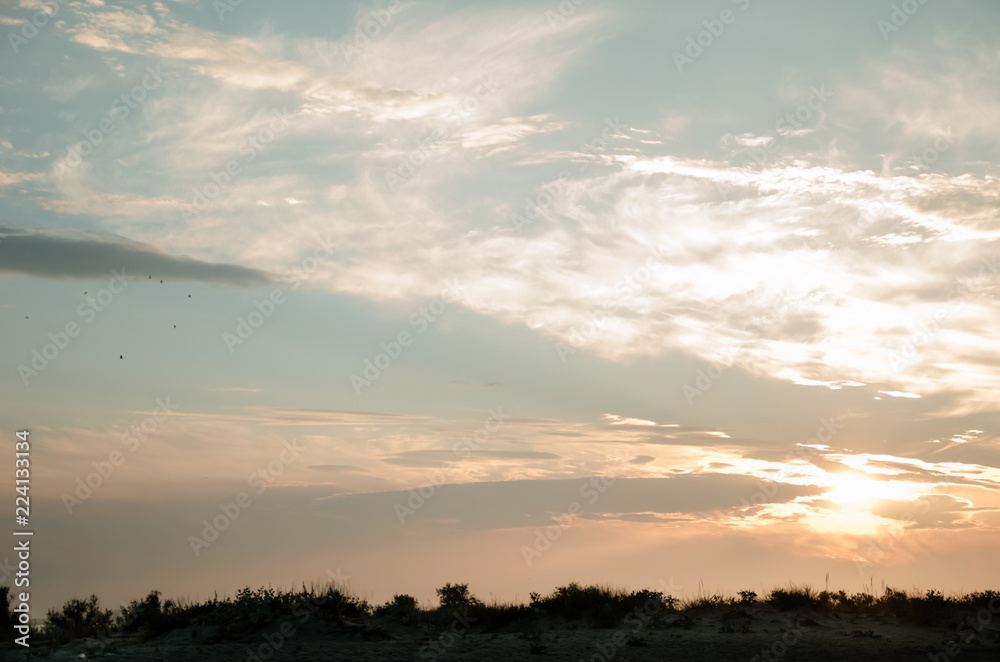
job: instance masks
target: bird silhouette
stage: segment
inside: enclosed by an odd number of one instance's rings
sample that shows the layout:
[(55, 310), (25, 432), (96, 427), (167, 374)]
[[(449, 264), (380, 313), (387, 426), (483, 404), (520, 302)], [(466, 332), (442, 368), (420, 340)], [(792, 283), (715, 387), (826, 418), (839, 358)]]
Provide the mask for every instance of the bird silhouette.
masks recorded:
[(191, 298), (191, 296), (189, 293), (188, 298)]
[(28, 315), (27, 317), (26, 315), (25, 319), (29, 319)]
[(160, 283), (162, 284), (164, 282), (161, 278)]
[(176, 330), (177, 326), (178, 325), (173, 325), (173, 329), (174, 327)]
[(123, 355), (120, 355), (120, 359), (123, 359)]
[(151, 279), (151, 275), (150, 276), (149, 274), (148, 279)]
[(87, 293), (87, 291), (86, 291), (82, 294), (86, 295)]

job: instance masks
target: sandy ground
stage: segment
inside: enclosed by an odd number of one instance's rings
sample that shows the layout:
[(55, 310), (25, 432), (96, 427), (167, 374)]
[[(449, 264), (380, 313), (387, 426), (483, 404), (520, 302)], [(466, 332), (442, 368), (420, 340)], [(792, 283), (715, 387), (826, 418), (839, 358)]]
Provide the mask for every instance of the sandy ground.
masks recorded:
[(838, 662), (956, 660), (961, 662), (1000, 661), (1000, 622), (956, 631), (955, 627), (914, 627), (883, 620), (851, 618), (814, 614), (777, 612), (765, 606), (746, 609), (722, 609), (699, 613), (685, 622), (680, 614), (666, 617), (666, 628), (636, 619), (618, 628), (601, 629), (562, 623), (538, 629), (510, 627), (495, 633), (481, 633), (457, 620), (451, 630), (432, 632), (424, 628), (409, 628), (388, 621), (347, 628), (324, 622), (275, 622), (258, 633), (221, 641), (211, 628), (183, 628), (144, 643), (124, 640), (103, 643), (97, 640), (76, 641), (55, 650), (0, 648), (0, 659), (13, 661), (102, 659), (141, 662), (209, 662), (290, 660), (309, 662), (336, 660), (368, 661), (449, 660), (486, 661), (539, 660), (600, 662), (609, 660), (638, 661), (683, 660), (706, 661), (749, 660), (815, 661), (834, 660)]

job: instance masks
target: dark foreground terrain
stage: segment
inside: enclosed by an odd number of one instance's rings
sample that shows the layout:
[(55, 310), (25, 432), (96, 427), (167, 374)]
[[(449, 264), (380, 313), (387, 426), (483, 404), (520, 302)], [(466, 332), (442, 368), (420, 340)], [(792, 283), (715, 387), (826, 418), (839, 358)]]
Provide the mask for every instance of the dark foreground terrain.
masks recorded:
[(4, 643), (0, 660), (105, 660), (219, 662), (284, 660), (319, 661), (487, 660), (644, 661), (662, 660), (721, 661), (926, 661), (1000, 661), (1000, 591), (948, 598), (932, 592), (920, 597), (889, 589), (883, 596), (814, 593), (808, 589), (774, 590), (766, 600), (744, 591), (740, 599), (712, 596), (683, 603), (654, 591), (627, 592), (569, 585), (544, 598), (534, 593), (530, 605), (485, 605), (469, 594), (464, 584), (438, 589), (442, 605), (423, 609), (407, 595), (376, 607), (336, 589), (282, 593), (243, 590), (236, 599), (182, 607), (170, 601), (160, 604), (157, 592), (117, 614), (99, 609), (96, 599), (69, 602), (62, 612), (53, 611), (29, 650)]

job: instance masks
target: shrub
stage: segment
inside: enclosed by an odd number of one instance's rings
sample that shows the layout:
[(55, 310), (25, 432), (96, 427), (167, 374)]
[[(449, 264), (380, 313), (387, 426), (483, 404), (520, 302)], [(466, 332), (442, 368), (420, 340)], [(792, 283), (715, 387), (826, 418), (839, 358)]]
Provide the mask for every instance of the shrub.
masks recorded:
[(733, 604), (734, 600), (721, 594), (712, 595), (694, 598), (686, 602), (684, 606), (685, 610), (710, 610), (715, 609)]
[(630, 592), (598, 586), (590, 586), (582, 587), (575, 582), (563, 587), (557, 587), (551, 596), (543, 598), (537, 593), (531, 593), (531, 608), (550, 614), (562, 617), (567, 620), (589, 619), (599, 627), (613, 627), (623, 621), (625, 617), (635, 614), (648, 616), (674, 610), (678, 601), (672, 597), (666, 597), (660, 592), (646, 589)]
[(476, 619), (476, 625), (490, 632), (518, 623), (524, 624), (531, 621), (535, 614), (531, 608), (522, 604), (503, 604), (495, 602), (489, 605), (480, 604), (472, 606), (468, 610), (469, 616)]
[(67, 641), (75, 638), (92, 637), (105, 633), (113, 623), (113, 612), (109, 610), (102, 610), (99, 606), (99, 600), (96, 595), (92, 595), (86, 600), (72, 599), (65, 604), (61, 611), (49, 610), (47, 614), (45, 633), (55, 639), (61, 641)]
[(371, 615), (372, 609), (368, 602), (355, 596), (344, 592), (337, 588), (331, 586), (324, 592), (316, 596), (315, 600), (319, 607), (319, 612), (326, 618), (339, 621), (344, 617), (358, 619)]
[(4, 632), (8, 632), (11, 627), (15, 624), (12, 612), (10, 610), (10, 605), (11, 599), (9, 586), (0, 586), (0, 627)]
[(419, 614), (419, 610), (417, 601), (414, 597), (407, 595), (402, 595), (396, 594), (392, 600), (374, 609), (374, 615), (391, 619), (406, 624), (411, 624)]
[(777, 609), (785, 611), (814, 607), (820, 604), (819, 596), (809, 587), (796, 588), (792, 587), (788, 589), (773, 589), (767, 601)]
[(161, 635), (171, 630), (186, 626), (198, 612), (198, 608), (185, 608), (170, 600), (161, 603), (161, 593), (153, 589), (142, 602), (132, 601), (128, 606), (124, 607), (116, 619), (116, 625), (123, 632), (131, 632), (138, 633), (144, 640)]
[(481, 606), (483, 603), (469, 593), (468, 584), (454, 584), (448, 583), (442, 588), (436, 589), (440, 602), (441, 608), (461, 608), (475, 606)]

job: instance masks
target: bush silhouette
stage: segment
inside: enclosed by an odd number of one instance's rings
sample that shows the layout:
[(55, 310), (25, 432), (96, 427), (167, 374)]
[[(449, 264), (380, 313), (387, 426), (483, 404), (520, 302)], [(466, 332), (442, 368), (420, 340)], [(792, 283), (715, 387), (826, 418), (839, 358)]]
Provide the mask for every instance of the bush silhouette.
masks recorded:
[(4, 632), (8, 632), (14, 625), (14, 620), (13, 615), (10, 610), (11, 595), (9, 586), (0, 586), (0, 627)]
[[(654, 628), (688, 628), (723, 611), (723, 632), (732, 632), (753, 614), (775, 611), (817, 610), (839, 617), (846, 615), (882, 619), (888, 617), (921, 627), (940, 626), (952, 628), (967, 623), (984, 609), (994, 610), (1000, 591), (986, 591), (950, 597), (932, 589), (921, 594), (886, 588), (883, 594), (816, 591), (809, 587), (775, 588), (760, 599), (753, 590), (739, 591), (739, 597), (717, 594), (698, 597), (679, 604), (677, 599), (652, 590), (629, 591), (605, 586), (572, 584), (556, 588), (548, 596), (532, 591), (529, 604), (498, 602), (494, 597), (488, 605), (471, 594), (468, 584), (447, 584), (436, 590), (441, 606), (422, 609), (415, 597), (401, 593), (374, 609), (365, 601), (336, 586), (304, 587), (300, 591), (244, 588), (233, 598), (213, 598), (197, 604), (161, 599), (160, 591), (151, 591), (144, 600), (131, 602), (117, 613), (101, 608), (97, 596), (70, 600), (60, 609), (49, 610), (40, 638), (56, 645), (76, 638), (95, 637), (109, 645), (122, 632), (147, 640), (179, 627), (204, 626), (214, 627), (213, 637), (240, 637), (293, 619), (299, 622), (307, 614), (333, 625), (370, 635), (380, 628), (369, 619), (373, 616), (409, 626), (456, 634), (504, 631), (538, 642), (543, 628), (562, 624), (572, 628), (583, 625), (612, 628), (628, 624)], [(0, 624), (14, 624), (10, 608), (12, 588), (0, 586)]]
[(419, 614), (419, 609), (417, 601), (413, 596), (396, 594), (392, 600), (376, 608), (373, 613), (375, 616), (388, 618), (404, 624), (411, 624)]
[(802, 587), (804, 588), (775, 589), (771, 591), (768, 601), (773, 607), (783, 611), (787, 611), (813, 607), (817, 606), (820, 602), (819, 596), (809, 587)]
[(544, 598), (537, 593), (531, 593), (532, 607), (542, 612), (562, 617), (567, 620), (588, 619), (599, 627), (615, 627), (631, 614), (646, 613), (660, 614), (676, 609), (677, 601), (674, 597), (666, 597), (660, 592), (646, 589), (631, 592), (594, 585), (584, 587), (575, 582), (566, 586), (556, 588), (552, 595)]
[(100, 635), (106, 635), (114, 620), (112, 610), (102, 610), (99, 605), (99, 598), (95, 595), (91, 595), (87, 600), (73, 599), (67, 602), (60, 612), (54, 609), (48, 610), (45, 630), (46, 634), (57, 640), (68, 640), (85, 637), (94, 637)]
[(468, 584), (455, 584), (447, 583), (443, 588), (436, 589), (440, 602), (441, 608), (460, 608), (483, 605), (483, 603), (469, 593)]

